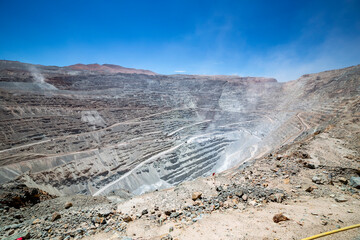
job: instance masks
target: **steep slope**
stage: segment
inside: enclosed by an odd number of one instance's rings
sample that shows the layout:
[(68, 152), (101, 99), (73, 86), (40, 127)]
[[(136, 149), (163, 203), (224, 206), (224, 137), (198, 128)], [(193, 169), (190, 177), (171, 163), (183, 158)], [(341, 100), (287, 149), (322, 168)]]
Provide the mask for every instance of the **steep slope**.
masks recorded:
[(0, 179), (2, 183), (15, 179), (57, 195), (80, 193), (98, 195), (107, 194), (118, 189), (125, 189), (137, 194), (178, 184), (182, 182), (228, 169), (248, 160), (265, 155), (273, 149), (292, 141), (306, 132), (315, 132), (322, 123), (330, 121), (345, 110), (344, 103), (359, 98), (359, 66), (304, 76), (294, 82), (280, 83), (273, 79), (229, 76), (155, 75), (115, 73), (108, 71), (92, 71), (30, 65), (11, 62), (0, 62), (1, 113)]
[[(296, 140), (289, 143), (259, 159), (249, 161), (238, 168), (207, 177), (201, 177), (189, 182), (184, 182), (174, 187), (133, 197), (125, 191), (118, 191), (106, 197), (77, 195), (45, 200), (53, 197), (43, 193), (35, 197), (26, 186), (6, 184), (0, 187), (0, 205), (3, 204), (0, 226), (0, 237), (14, 239), (25, 236), (34, 239), (46, 238), (63, 239), (151, 239), (155, 240), (174, 239), (282, 239), (299, 239), (359, 223), (360, 219), (360, 199), (359, 190), (360, 184), (354, 184), (354, 178), (359, 180), (360, 154), (359, 144), (360, 130), (360, 98), (344, 102), (342, 112), (328, 122), (322, 122), (315, 133), (312, 129), (305, 130)], [(327, 236), (327, 239), (358, 239), (360, 233), (357, 228)], [(280, 213), (287, 217), (278, 223), (274, 217)]]

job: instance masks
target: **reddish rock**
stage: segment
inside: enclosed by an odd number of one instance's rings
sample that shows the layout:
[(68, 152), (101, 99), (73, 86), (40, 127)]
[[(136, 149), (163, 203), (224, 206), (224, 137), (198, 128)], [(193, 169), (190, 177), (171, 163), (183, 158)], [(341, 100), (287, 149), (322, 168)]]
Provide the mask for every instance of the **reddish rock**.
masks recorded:
[(105, 64), (101, 65), (97, 64), (77, 64), (68, 66), (70, 68), (74, 70), (80, 70), (91, 71), (109, 73), (119, 73), (138, 74), (155, 75), (157, 74), (153, 72), (148, 70), (130, 68), (126, 68), (121, 66), (110, 64)]
[(289, 218), (285, 216), (281, 213), (274, 215), (273, 220), (275, 223), (280, 223), (278, 222), (290, 220)]

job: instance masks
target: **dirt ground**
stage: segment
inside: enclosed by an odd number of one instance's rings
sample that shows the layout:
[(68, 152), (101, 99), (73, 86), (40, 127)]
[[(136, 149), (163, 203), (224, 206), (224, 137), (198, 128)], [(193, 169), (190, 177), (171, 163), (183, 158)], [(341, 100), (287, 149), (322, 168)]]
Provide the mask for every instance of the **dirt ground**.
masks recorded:
[[(358, 224), (360, 221), (360, 201), (355, 199), (344, 203), (337, 203), (334, 199), (322, 198), (314, 199), (310, 197), (300, 197), (296, 202), (292, 201), (286, 204), (278, 203), (270, 203), (264, 206), (256, 207), (249, 207), (244, 210), (236, 209), (231, 209), (224, 211), (216, 211), (203, 217), (203, 218), (192, 224), (183, 223), (167, 222), (163, 225), (153, 224), (146, 220), (139, 220), (129, 223), (127, 233), (128, 236), (134, 239), (160, 239), (168, 234), (171, 227), (174, 229), (170, 235), (175, 239), (260, 239), (300, 239), (342, 227)], [(357, 239), (360, 235), (360, 228), (355, 229), (327, 236), (321, 239)], [(86, 239), (100, 240), (105, 239), (122, 239), (120, 235), (109, 233), (103, 233)], [(274, 223), (272, 219), (276, 213), (282, 213), (291, 220), (278, 223)]]

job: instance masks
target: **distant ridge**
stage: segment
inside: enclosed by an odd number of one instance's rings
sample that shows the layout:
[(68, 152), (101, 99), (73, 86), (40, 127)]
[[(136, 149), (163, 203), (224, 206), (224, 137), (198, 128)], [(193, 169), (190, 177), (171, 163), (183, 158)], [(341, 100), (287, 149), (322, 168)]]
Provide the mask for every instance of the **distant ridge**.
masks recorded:
[(158, 75), (157, 74), (149, 70), (137, 69), (131, 68), (127, 68), (117, 65), (109, 64), (105, 64), (101, 65), (96, 63), (94, 64), (78, 64), (67, 66), (68, 67), (74, 70), (79, 70), (94, 71), (98, 72), (115, 73), (122, 73), (137, 74), (156, 75)]

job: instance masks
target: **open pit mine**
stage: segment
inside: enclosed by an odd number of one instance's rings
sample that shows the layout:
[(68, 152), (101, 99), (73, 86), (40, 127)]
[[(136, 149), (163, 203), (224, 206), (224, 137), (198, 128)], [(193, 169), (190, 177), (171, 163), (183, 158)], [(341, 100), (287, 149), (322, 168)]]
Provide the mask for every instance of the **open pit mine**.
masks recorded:
[(322, 126), (348, 110), (348, 103), (359, 101), (360, 85), (360, 65), (343, 69), (304, 75), (297, 80), (282, 83), (273, 78), (253, 77), (189, 75), (162, 75), (146, 70), (131, 69), (109, 64), (74, 65), (65, 67), (35, 65), (10, 61), (0, 61), (0, 183), (18, 182), (59, 196), (76, 194), (105, 195), (127, 192), (137, 195), (158, 189), (167, 188), (189, 180), (234, 168), (247, 161), (264, 156), (273, 150), (304, 136), (320, 130)]

